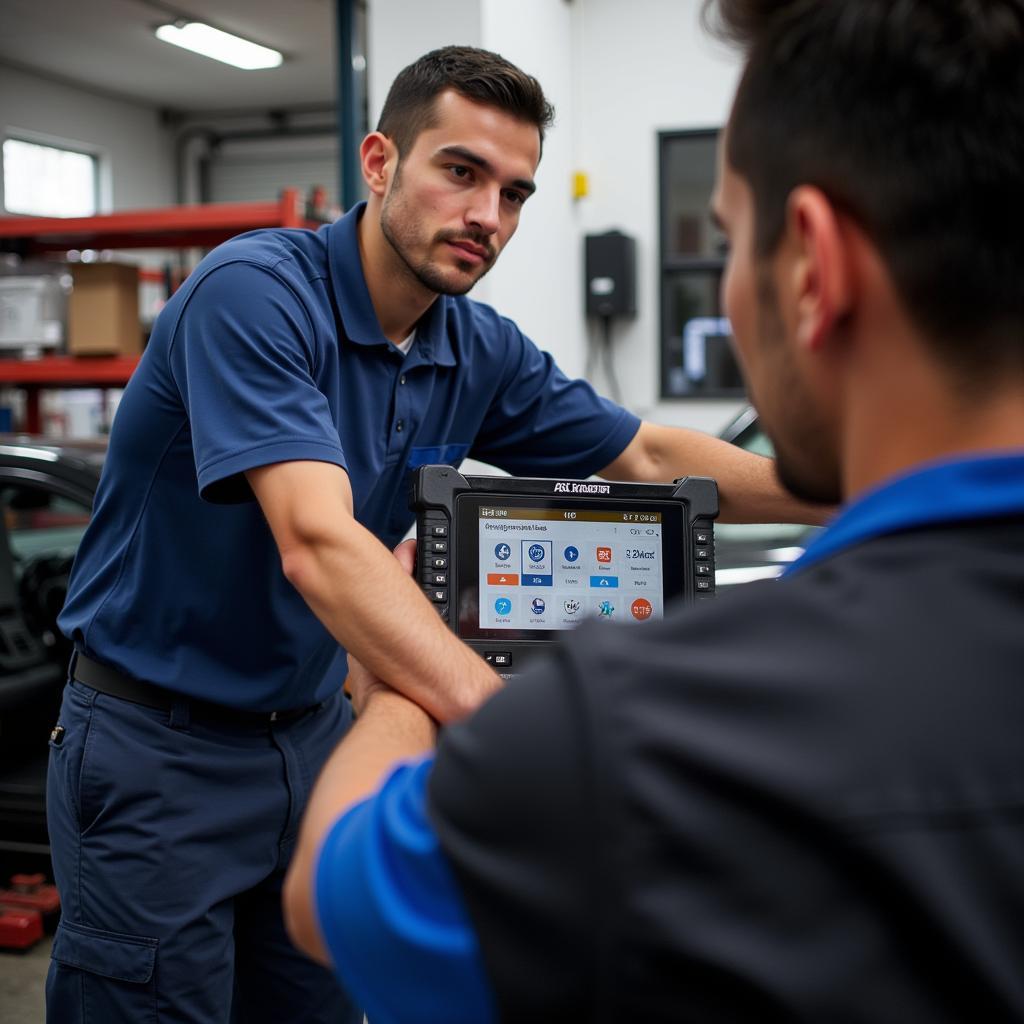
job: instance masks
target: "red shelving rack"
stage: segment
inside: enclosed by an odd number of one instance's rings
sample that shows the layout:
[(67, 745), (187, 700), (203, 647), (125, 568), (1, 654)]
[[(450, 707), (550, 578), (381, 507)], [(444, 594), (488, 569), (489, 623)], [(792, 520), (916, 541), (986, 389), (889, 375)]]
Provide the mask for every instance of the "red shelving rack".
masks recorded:
[[(308, 216), (299, 189), (285, 188), (276, 201), (190, 205), (128, 211), (82, 218), (0, 217), (0, 250), (14, 251), (23, 256), (88, 249), (171, 248), (209, 248), (245, 231), (266, 227), (317, 228), (324, 220)], [(138, 362), (138, 357), (45, 356), (36, 360), (0, 359), (0, 384), (16, 385), (26, 390), (26, 430), (34, 433), (40, 430), (39, 391), (44, 388), (83, 387), (119, 387), (125, 385)], [(159, 279), (159, 274), (142, 270), (143, 279)]]
[(94, 249), (211, 247), (239, 233), (261, 227), (317, 227), (322, 221), (307, 218), (298, 188), (283, 189), (278, 200), (267, 202), (198, 204), (130, 211), (80, 218), (0, 217), (0, 240), (9, 240), (5, 247), (26, 255), (58, 251)]

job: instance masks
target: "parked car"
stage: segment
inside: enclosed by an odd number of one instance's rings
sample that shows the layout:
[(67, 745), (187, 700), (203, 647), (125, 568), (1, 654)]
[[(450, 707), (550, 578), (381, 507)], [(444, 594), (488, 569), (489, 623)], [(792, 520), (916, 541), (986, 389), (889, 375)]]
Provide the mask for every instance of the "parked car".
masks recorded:
[(6, 864), (13, 857), (47, 852), (44, 807), (47, 738), (58, 708), (71, 649), (57, 628), (56, 619), (64, 601), (71, 564), (90, 515), (105, 450), (103, 443), (50, 444), (15, 436), (0, 436), (0, 854)]
[[(719, 590), (747, 582), (777, 577), (785, 570), (786, 566), (800, 556), (807, 544), (821, 529), (797, 524), (738, 524), (720, 523), (715, 525), (716, 545), (716, 584)], [(724, 429), (719, 436), (723, 439), (754, 453), (769, 456), (775, 455), (771, 443), (759, 425), (756, 411), (748, 405)]]

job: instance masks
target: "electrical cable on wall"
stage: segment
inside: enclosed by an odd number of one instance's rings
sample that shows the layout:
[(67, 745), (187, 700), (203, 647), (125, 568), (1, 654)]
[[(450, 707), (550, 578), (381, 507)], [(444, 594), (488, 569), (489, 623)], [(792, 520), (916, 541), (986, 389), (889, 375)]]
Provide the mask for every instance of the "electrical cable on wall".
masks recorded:
[(602, 324), (601, 347), (606, 382), (611, 396), (616, 403), (621, 404), (621, 393), (614, 365), (614, 359), (612, 325), (612, 316), (605, 316), (601, 318)]
[(621, 405), (621, 393), (614, 363), (613, 338), (613, 318), (635, 315), (635, 239), (621, 232), (613, 230), (599, 235), (585, 236), (585, 307), (588, 317), (597, 317), (602, 323), (599, 337), (589, 336), (585, 374), (593, 382), (599, 361), (603, 368), (605, 381), (612, 398)]

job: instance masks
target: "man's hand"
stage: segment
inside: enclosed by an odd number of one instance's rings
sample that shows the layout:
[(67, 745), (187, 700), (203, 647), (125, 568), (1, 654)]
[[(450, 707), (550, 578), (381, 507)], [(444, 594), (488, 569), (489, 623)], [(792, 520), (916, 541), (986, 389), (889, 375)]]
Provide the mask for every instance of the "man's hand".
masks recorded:
[(349, 693), (354, 711), (357, 716), (362, 715), (367, 705), (374, 696), (383, 693), (396, 694), (396, 690), (378, 678), (364, 666), (354, 656), (350, 655), (348, 660), (349, 664), (349, 672), (346, 682), (346, 689)]
[(416, 540), (411, 538), (398, 544), (394, 550), (393, 554), (405, 571), (411, 576), (415, 574), (416, 545)]

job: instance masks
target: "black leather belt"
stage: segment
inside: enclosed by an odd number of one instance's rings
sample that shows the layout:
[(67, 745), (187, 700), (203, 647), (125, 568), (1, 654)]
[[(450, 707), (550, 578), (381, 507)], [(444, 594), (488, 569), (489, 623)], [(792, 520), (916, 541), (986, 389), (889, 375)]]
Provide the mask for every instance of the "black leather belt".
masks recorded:
[(320, 707), (316, 705), (299, 708), (266, 712), (233, 708), (197, 698), (182, 695), (154, 684), (135, 679), (76, 651), (72, 656), (70, 673), (72, 678), (102, 693), (152, 708), (169, 712), (183, 701), (187, 702), (190, 718), (228, 724), (260, 726), (294, 720)]

